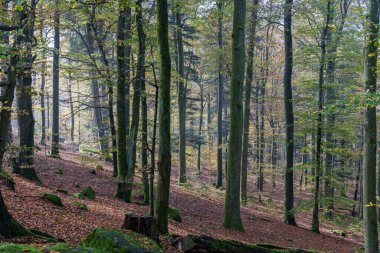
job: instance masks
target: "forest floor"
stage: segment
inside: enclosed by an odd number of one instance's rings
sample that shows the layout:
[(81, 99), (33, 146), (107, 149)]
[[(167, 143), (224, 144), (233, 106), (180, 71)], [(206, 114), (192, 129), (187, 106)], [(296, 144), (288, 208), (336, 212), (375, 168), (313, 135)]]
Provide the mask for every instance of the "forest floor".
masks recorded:
[[(48, 157), (45, 150), (38, 151), (35, 159), (37, 171), (42, 183), (38, 185), (13, 174), (17, 186), (15, 193), (1, 185), (6, 203), (12, 215), (26, 227), (33, 228), (49, 233), (70, 243), (76, 244), (95, 227), (121, 228), (125, 212), (134, 212), (141, 215), (148, 212), (148, 207), (139, 204), (142, 200), (142, 195), (140, 179), (136, 178), (137, 186), (134, 192), (133, 203), (125, 203), (114, 198), (116, 186), (115, 180), (112, 176), (111, 165), (100, 161), (93, 156), (83, 154), (73, 147), (67, 147), (61, 153), (61, 160)], [(170, 205), (180, 210), (182, 217), (181, 223), (170, 220), (169, 228), (171, 234), (184, 236), (188, 234), (203, 234), (218, 238), (231, 239), (251, 243), (265, 243), (288, 247), (340, 253), (356, 252), (362, 248), (362, 239), (358, 231), (344, 230), (345, 236), (336, 235), (336, 231), (341, 231), (339, 224), (322, 221), (321, 226), (321, 234), (316, 234), (310, 231), (310, 211), (299, 211), (296, 215), (298, 227), (285, 224), (282, 220), (282, 209), (283, 187), (280, 176), (276, 179), (276, 187), (272, 188), (271, 182), (265, 182), (265, 190), (259, 203), (254, 174), (249, 176), (249, 192), (255, 192), (249, 196), (249, 205), (242, 207), (242, 216), (245, 232), (230, 231), (222, 227), (223, 217), (224, 189), (218, 190), (213, 187), (216, 172), (203, 168), (201, 176), (196, 175), (193, 167), (188, 168), (188, 183), (181, 185), (177, 184), (177, 169), (173, 166), (172, 173), (170, 196)], [(87, 186), (92, 186), (96, 193), (96, 200), (82, 200), (88, 207), (88, 211), (81, 210), (73, 203), (79, 200), (72, 195), (79, 192)], [(58, 195), (63, 199), (64, 207), (57, 207), (39, 197), (42, 192), (50, 192)], [(310, 199), (311, 195), (297, 189), (295, 202), (299, 203), (302, 199)], [(96, 170), (96, 174), (91, 173), (95, 168), (97, 164), (102, 164), (104, 170)], [(166, 244), (165, 250), (169, 252), (177, 252)], [(68, 191), (68, 196), (55, 190), (64, 189)], [(347, 222), (342, 213), (341, 223)]]

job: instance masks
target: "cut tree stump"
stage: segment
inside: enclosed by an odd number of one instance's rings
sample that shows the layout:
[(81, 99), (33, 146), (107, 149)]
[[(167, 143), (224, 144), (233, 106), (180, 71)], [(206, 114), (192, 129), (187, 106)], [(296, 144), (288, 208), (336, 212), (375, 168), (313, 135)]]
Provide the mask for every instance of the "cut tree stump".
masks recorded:
[(159, 236), (156, 219), (153, 217), (148, 215), (144, 216), (140, 216), (135, 214), (136, 213), (126, 213), (125, 216), (123, 224), (121, 228), (124, 229), (133, 231), (144, 235), (148, 237), (157, 242), (159, 242)]

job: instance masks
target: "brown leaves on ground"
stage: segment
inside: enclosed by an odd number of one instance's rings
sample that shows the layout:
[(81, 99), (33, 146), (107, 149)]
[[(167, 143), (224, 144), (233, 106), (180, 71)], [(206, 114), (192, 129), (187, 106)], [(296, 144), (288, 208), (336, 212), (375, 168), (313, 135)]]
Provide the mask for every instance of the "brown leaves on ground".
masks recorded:
[[(77, 153), (61, 152), (61, 159), (56, 159), (45, 156), (41, 150), (36, 155), (36, 167), (43, 185), (38, 185), (14, 175), (16, 186), (15, 192), (3, 188), (3, 192), (6, 203), (13, 216), (26, 227), (37, 229), (49, 233), (70, 243), (76, 244), (95, 227), (121, 228), (125, 212), (134, 212), (142, 215), (148, 212), (148, 207), (135, 204), (129, 204), (113, 198), (116, 188), (116, 181), (112, 178), (111, 165), (103, 163), (104, 170), (97, 170), (95, 175), (90, 172), (95, 169), (94, 165), (85, 161), (85, 157)], [(237, 240), (252, 243), (267, 243), (282, 246), (340, 253), (349, 252), (354, 252), (354, 248), (362, 248), (361, 242), (358, 238), (353, 236), (349, 239), (329, 234), (327, 228), (322, 225), (322, 234), (312, 233), (309, 229), (308, 216), (297, 216), (299, 227), (290, 226), (283, 223), (281, 219), (281, 203), (282, 193), (278, 190), (271, 190), (272, 204), (268, 205), (254, 203), (252, 206), (242, 207), (242, 216), (245, 227), (245, 232), (230, 231), (222, 227), (223, 219), (223, 191), (213, 189), (212, 184), (214, 178), (211, 171), (205, 172), (198, 178), (192, 168), (188, 173), (192, 186), (177, 186), (177, 172), (173, 170), (171, 190), (171, 205), (179, 209), (182, 216), (182, 223), (170, 221), (170, 233), (183, 236), (190, 234), (206, 234), (214, 237)], [(56, 194), (62, 198), (65, 207), (58, 207), (40, 198), (40, 192), (50, 192)], [(81, 191), (87, 186), (92, 186), (96, 193), (96, 200), (81, 200), (72, 195)], [(75, 201), (82, 201), (88, 206), (88, 211), (81, 210), (75, 205)], [(177, 252), (166, 239), (163, 247), (169, 252)], [(55, 190), (64, 189), (68, 191), (68, 196)], [(134, 200), (140, 199), (139, 190)], [(252, 193), (255, 189), (249, 189)], [(253, 183), (249, 182), (251, 188)], [(280, 185), (277, 189), (281, 189)]]

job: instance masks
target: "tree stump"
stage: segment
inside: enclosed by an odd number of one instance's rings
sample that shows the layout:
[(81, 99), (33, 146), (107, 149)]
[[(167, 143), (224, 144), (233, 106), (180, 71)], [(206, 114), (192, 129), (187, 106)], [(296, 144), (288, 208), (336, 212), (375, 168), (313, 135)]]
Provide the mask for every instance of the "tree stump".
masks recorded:
[(144, 216), (140, 216), (135, 214), (136, 213), (126, 213), (125, 216), (123, 224), (121, 228), (124, 229), (133, 231), (144, 235), (148, 237), (157, 242), (159, 242), (159, 237), (156, 219), (153, 217), (148, 215)]

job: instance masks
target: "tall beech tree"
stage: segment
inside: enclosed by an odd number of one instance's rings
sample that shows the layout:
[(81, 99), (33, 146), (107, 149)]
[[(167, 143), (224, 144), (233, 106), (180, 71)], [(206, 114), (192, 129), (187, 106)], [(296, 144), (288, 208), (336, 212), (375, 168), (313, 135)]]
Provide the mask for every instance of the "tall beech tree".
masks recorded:
[(158, 38), (160, 62), (159, 99), (159, 139), (158, 162), (157, 192), (155, 210), (155, 214), (159, 231), (164, 234), (168, 234), (168, 219), (169, 199), (170, 177), (171, 169), (170, 130), (170, 119), (171, 115), (170, 110), (170, 92), (171, 70), (171, 64), (169, 47), (168, 28), (168, 5), (167, 0), (157, 0), (157, 34)]
[(54, 40), (53, 63), (53, 114), (52, 118), (51, 147), (51, 155), (54, 157), (59, 157), (59, 80), (60, 46), (60, 19), (59, 2), (56, 0), (55, 2), (54, 23)]
[[(372, 205), (376, 203), (376, 163), (377, 139), (376, 106), (371, 105), (367, 105), (364, 114), (364, 143), (363, 166), (363, 197), (364, 243), (365, 253), (373, 253), (378, 252), (378, 230), (376, 210), (376, 206)], [(365, 27), (366, 36), (365, 47), (365, 71), (364, 75), (365, 81), (365, 91), (368, 96), (373, 96), (376, 92), (377, 70), (379, 19), (379, 0), (369, 0), (368, 10)]]
[(240, 211), (240, 184), (241, 162), (242, 142), (243, 120), (243, 92), (244, 82), (245, 60), (245, 28), (246, 6), (246, 0), (234, 0), (233, 24), (232, 47), (232, 76), (230, 92), (230, 126), (228, 148), (227, 181), (225, 202), (224, 215), (224, 226), (227, 228), (237, 230), (243, 230), (243, 226)]
[(117, 49), (116, 47), (117, 55), (117, 156), (118, 180), (116, 196), (114, 196), (128, 202), (128, 197), (126, 193), (126, 183), (125, 181), (127, 173), (128, 166), (127, 161), (127, 154), (126, 123), (125, 114), (126, 106), (125, 99), (126, 101), (125, 93), (126, 71), (127, 71), (125, 62), (126, 58), (125, 56), (126, 52), (125, 43), (125, 26), (126, 18), (127, 0), (120, 0), (118, 4), (119, 4), (119, 14), (117, 28)]
[(241, 183), (241, 195), (242, 201), (245, 205), (247, 202), (247, 180), (248, 158), (249, 136), (250, 115), (251, 109), (250, 110), (251, 103), (251, 99), (253, 76), (254, 55), (255, 47), (256, 30), (257, 20), (257, 15), (259, 4), (259, 0), (253, 0), (251, 8), (251, 14), (248, 33), (248, 45), (247, 64), (246, 68), (244, 102), (244, 112), (243, 135), (242, 162)]
[(284, 11), (284, 39), (285, 53), (284, 74), (283, 78), (284, 96), (285, 123), (286, 127), (285, 144), (285, 162), (284, 171), (285, 187), (284, 195), (285, 193), (284, 210), (285, 214), (284, 216), (285, 222), (292, 225), (296, 225), (293, 207), (294, 203), (293, 174), (294, 152), (294, 119), (292, 95), (292, 83), (293, 61), (293, 53), (292, 30), (292, 14), (293, 0), (285, 0)]

